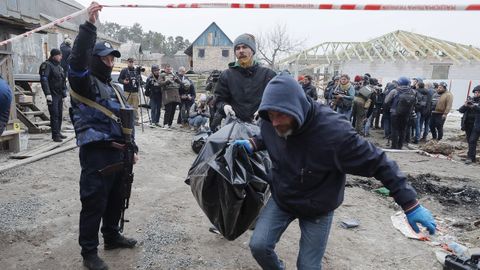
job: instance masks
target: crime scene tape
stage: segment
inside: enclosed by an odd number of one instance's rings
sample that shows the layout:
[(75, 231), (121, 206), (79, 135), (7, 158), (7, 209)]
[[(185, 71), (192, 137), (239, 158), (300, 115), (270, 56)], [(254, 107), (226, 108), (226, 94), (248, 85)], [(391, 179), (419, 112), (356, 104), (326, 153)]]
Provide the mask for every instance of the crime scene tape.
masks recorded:
[[(371, 4), (364, 4), (360, 5), (354, 4), (320, 4), (298, 3), (285, 4), (277, 3), (262, 3), (258, 4), (248, 3), (190, 3), (188, 4), (175, 4), (153, 5), (124, 4), (120, 5), (102, 5), (103, 7), (116, 8), (152, 8), (175, 9), (197, 9), (201, 8), (224, 9), (292, 9), (315, 10), (324, 10), (377, 11), (480, 11), (480, 4), (468, 4), (464, 5), (444, 4), (422, 5), (418, 4), (414, 5), (393, 5)], [(51, 22), (40, 27), (6, 40), (0, 42), (0, 47), (17, 40), (32, 35), (32, 34), (55, 26), (87, 12), (87, 8), (81, 10)]]

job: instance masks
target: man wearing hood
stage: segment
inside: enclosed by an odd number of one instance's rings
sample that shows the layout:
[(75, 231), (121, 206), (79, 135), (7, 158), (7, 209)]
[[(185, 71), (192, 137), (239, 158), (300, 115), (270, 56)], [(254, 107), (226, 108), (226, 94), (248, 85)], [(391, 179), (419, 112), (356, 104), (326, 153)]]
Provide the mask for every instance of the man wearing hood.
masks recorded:
[(410, 118), (414, 109), (416, 102), (416, 95), (415, 91), (411, 88), (410, 84), (410, 80), (406, 77), (400, 77), (398, 80), (398, 87), (390, 92), (385, 98), (385, 102), (389, 105), (390, 109), (391, 121), (391, 139), (392, 143), (391, 148), (394, 149), (402, 149), (406, 134), (407, 130), (407, 125)]
[(297, 269), (321, 269), (321, 262), (326, 246), (334, 211), (343, 202), (346, 174), (352, 174), (379, 179), (390, 191), (391, 196), (403, 208), (413, 229), (418, 232), (417, 222), (427, 227), (432, 235), (435, 231), (435, 222), (430, 212), (418, 203), (416, 196), (416, 192), (407, 182), (406, 176), (400, 171), (396, 163), (388, 158), (384, 152), (358, 135), (347, 119), (326, 106), (308, 99), (298, 83), (289, 75), (280, 74), (269, 83), (265, 90), (259, 110), (261, 135), (247, 140), (237, 140), (234, 144), (242, 147), (249, 153), (266, 149), (272, 159), (272, 171), (269, 176), (272, 195), (260, 215), (249, 245), (253, 256), (263, 269), (286, 269), (275, 253), (274, 249), (282, 234), (291, 222), (298, 218), (301, 232), (300, 247), (297, 262)]
[(229, 64), (228, 69), (223, 71), (220, 76), (214, 92), (216, 99), (217, 109), (226, 116), (235, 116), (242, 121), (249, 122), (253, 121), (262, 97), (263, 92), (268, 82), (276, 75), (274, 71), (266, 67), (262, 66), (253, 59), (256, 51), (256, 46), (255, 37), (250, 34), (243, 34), (234, 39), (234, 50), (237, 61)]
[(68, 77), (69, 63), (68, 64), (69, 57), (71, 53), (71, 49), (72, 41), (70, 38), (66, 37), (64, 41), (60, 46), (60, 49), (62, 54), (61, 65), (64, 71), (65, 78), (67, 78)]
[(61, 51), (55, 48), (50, 51), (50, 56), (47, 61), (43, 62), (40, 67), (40, 78), (41, 86), (46, 97), (50, 118), (50, 124), (53, 141), (60, 142), (67, 137), (61, 133), (63, 105), (63, 100), (66, 96), (66, 80), (64, 71), (61, 65), (62, 55)]
[[(129, 165), (123, 164), (127, 139), (132, 140), (135, 154), (131, 158), (136, 164), (138, 149), (135, 144), (133, 136), (134, 132), (133, 113), (122, 94), (111, 83), (111, 74), (115, 59), (120, 57), (119, 51), (113, 49), (110, 43), (102, 41), (96, 43), (96, 28), (94, 24), (98, 18), (98, 13), (103, 7), (93, 1), (88, 10), (88, 21), (81, 25), (72, 50), (70, 64), (69, 80), (72, 88), (70, 92), (72, 105), (70, 112), (77, 139), (77, 144), (80, 148), (79, 155), (81, 168), (80, 185), (80, 196), (82, 207), (80, 214), (79, 235), (79, 241), (84, 266), (90, 269), (100, 270), (109, 269), (104, 261), (98, 257), (97, 250), (99, 244), (98, 233), (101, 222), (101, 230), (104, 240), (104, 249), (108, 250), (120, 248), (134, 248), (136, 240), (124, 237), (120, 233), (119, 222), (121, 215), (125, 182), (122, 178), (123, 173), (122, 168)], [(119, 123), (127, 119), (119, 117), (122, 110), (130, 113), (130, 123)], [(123, 167), (118, 168), (118, 163)]]
[[(423, 82), (419, 82), (417, 85), (418, 99), (416, 109), (417, 116), (416, 129), (416, 136), (415, 141), (417, 142), (421, 140), (426, 141), (427, 136), (429, 132), (429, 127), (428, 125), (431, 113), (432, 92), (428, 89), (425, 88), (425, 84)], [(420, 136), (423, 129), (423, 135), (421, 138)]]
[(150, 97), (151, 115), (151, 122), (150, 127), (153, 128), (160, 127), (159, 121), (161, 115), (162, 95), (160, 81), (160, 69), (159, 65), (154, 64), (151, 68), (151, 75), (147, 78), (145, 86), (145, 94)]
[[(383, 114), (382, 119), (384, 131), (384, 138), (385, 138), (389, 141), (390, 141), (391, 135), (391, 122), (390, 105), (384, 101), (383, 105), (382, 106), (382, 110)], [(396, 81), (393, 81), (389, 83), (388, 82), (386, 86), (383, 94), (385, 97), (398, 86)], [(388, 143), (387, 146), (389, 146)]]

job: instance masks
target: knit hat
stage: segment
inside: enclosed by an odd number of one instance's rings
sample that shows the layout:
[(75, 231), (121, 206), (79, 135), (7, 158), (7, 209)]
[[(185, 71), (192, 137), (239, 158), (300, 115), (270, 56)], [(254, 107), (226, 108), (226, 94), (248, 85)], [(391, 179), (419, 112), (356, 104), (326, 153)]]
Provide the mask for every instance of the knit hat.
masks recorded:
[(354, 82), (358, 82), (362, 81), (362, 77), (360, 75), (356, 75), (354, 78)]
[(243, 44), (249, 47), (253, 52), (255, 55), (256, 49), (256, 43), (255, 38), (253, 35), (247, 33), (243, 34), (242, 34), (235, 39), (234, 42), (234, 50), (238, 45)]
[(477, 85), (473, 90), (472, 92), (475, 93), (476, 92), (480, 92), (480, 85)]
[(50, 57), (53, 57), (57, 55), (61, 55), (62, 54), (60, 50), (56, 48), (52, 48), (54, 49), (51, 49), (50, 53)]

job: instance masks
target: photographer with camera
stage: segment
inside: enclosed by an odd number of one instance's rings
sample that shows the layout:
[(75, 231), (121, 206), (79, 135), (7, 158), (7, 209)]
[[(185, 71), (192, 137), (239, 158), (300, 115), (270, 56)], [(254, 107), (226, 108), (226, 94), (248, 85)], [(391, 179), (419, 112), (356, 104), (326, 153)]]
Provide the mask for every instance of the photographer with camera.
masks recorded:
[(467, 159), (464, 164), (470, 164), (476, 162), (476, 149), (478, 141), (480, 137), (480, 85), (477, 85), (473, 90), (474, 95), (473, 98), (469, 96), (463, 106), (459, 108), (459, 112), (463, 113), (462, 122), (462, 130), (464, 130), (466, 134), (466, 138), (468, 143), (468, 148)]
[(171, 65), (166, 63), (164, 71), (166, 71), (160, 75), (160, 85), (162, 88), (162, 100), (164, 104), (165, 109), (164, 120), (164, 129), (171, 129), (177, 105), (180, 104), (180, 97), (179, 90), (181, 82), (177, 75), (173, 73)]
[(180, 112), (177, 119), (177, 124), (181, 124), (183, 128), (188, 128), (188, 123), (190, 107), (194, 104), (196, 95), (195, 88), (193, 82), (189, 78), (185, 76), (186, 71), (185, 67), (181, 66), (178, 70), (177, 76), (180, 81), (179, 93), (180, 97)]
[(151, 116), (151, 121), (150, 128), (160, 127), (159, 122), (161, 114), (162, 96), (161, 88), (160, 83), (160, 69), (159, 65), (154, 64), (151, 68), (151, 75), (147, 78), (145, 86), (145, 95), (150, 98)]
[(128, 64), (127, 68), (122, 69), (119, 76), (118, 80), (123, 86), (125, 94), (127, 99), (127, 103), (133, 107), (135, 112), (135, 117), (136, 123), (138, 126), (138, 122), (139, 118), (138, 115), (139, 97), (138, 93), (140, 80), (139, 82), (138, 77), (142, 75), (140, 75), (140, 71), (142, 71), (141, 67), (136, 69), (134, 66), (134, 58), (128, 58), (127, 60)]

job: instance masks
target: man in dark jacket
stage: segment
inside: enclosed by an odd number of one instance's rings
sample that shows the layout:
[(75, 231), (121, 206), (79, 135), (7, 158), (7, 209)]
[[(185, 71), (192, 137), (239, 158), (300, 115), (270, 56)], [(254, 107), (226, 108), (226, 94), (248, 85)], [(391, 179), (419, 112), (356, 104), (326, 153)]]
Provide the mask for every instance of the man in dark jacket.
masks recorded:
[[(98, 13), (103, 7), (94, 1), (88, 9), (88, 21), (81, 25), (73, 47), (70, 62), (69, 82), (72, 88), (70, 92), (72, 104), (70, 112), (76, 135), (77, 143), (80, 147), (79, 154), (81, 168), (80, 185), (80, 196), (82, 207), (80, 214), (79, 235), (79, 241), (83, 263), (88, 269), (99, 270), (109, 269), (104, 261), (98, 257), (97, 248), (99, 244), (98, 234), (101, 223), (101, 230), (104, 240), (104, 249), (108, 250), (120, 248), (133, 248), (137, 242), (133, 239), (127, 238), (120, 234), (121, 230), (119, 223), (121, 216), (125, 190), (124, 168), (133, 164), (125, 164), (127, 158), (136, 164), (137, 158), (136, 154), (124, 158), (127, 153), (132, 154), (125, 149), (134, 147), (134, 153), (138, 152), (133, 136), (133, 113), (122, 95), (111, 83), (111, 74), (114, 63), (114, 58), (120, 58), (120, 53), (112, 48), (110, 43), (102, 41), (96, 43), (96, 28), (94, 24), (98, 18)], [(119, 123), (128, 119), (120, 117), (121, 111), (128, 113), (131, 121)], [(133, 144), (127, 144), (131, 139)]]
[(160, 126), (159, 122), (161, 114), (162, 96), (160, 82), (160, 67), (157, 65), (152, 65), (151, 70), (152, 74), (147, 78), (145, 86), (145, 93), (150, 97), (151, 117), (151, 122), (150, 127), (153, 128)]
[(138, 92), (140, 85), (141, 81), (141, 75), (137, 73), (137, 71), (134, 66), (134, 58), (128, 58), (127, 61), (128, 65), (126, 68), (122, 69), (119, 75), (118, 80), (119, 83), (123, 84), (123, 88), (128, 104), (134, 108), (135, 112), (135, 119), (138, 125), (139, 118), (138, 114), (139, 98)]
[(178, 69), (177, 75), (180, 81), (179, 96), (180, 94), (180, 111), (177, 120), (177, 124), (181, 124), (183, 128), (188, 128), (189, 117), (190, 107), (194, 104), (196, 95), (194, 83), (186, 76), (186, 70), (183, 66)]
[(49, 59), (41, 64), (40, 69), (40, 76), (41, 86), (46, 97), (48, 108), (50, 115), (50, 124), (53, 141), (60, 142), (67, 136), (61, 134), (61, 130), (63, 106), (63, 100), (66, 96), (66, 80), (64, 71), (60, 64), (62, 59), (62, 54), (60, 50), (54, 48), (51, 50)]
[[(416, 111), (417, 116), (416, 129), (416, 140), (417, 142), (421, 140), (426, 141), (427, 136), (429, 132), (429, 121), (431, 113), (431, 105), (433, 92), (425, 88), (425, 84), (423, 82), (419, 82), (416, 89), (418, 98), (417, 102)], [(420, 135), (422, 132), (423, 129), (423, 135), (420, 139)]]
[(268, 82), (275, 76), (275, 72), (268, 68), (259, 65), (254, 59), (254, 55), (256, 51), (256, 44), (254, 36), (250, 34), (243, 34), (235, 39), (234, 44), (235, 55), (238, 61), (229, 64), (229, 68), (221, 73), (218, 83), (215, 90), (216, 102), (218, 110), (224, 113), (225, 118), (228, 115), (235, 116), (239, 119), (246, 122), (251, 122), (254, 118), (261, 100), (263, 92)]
[(465, 115), (462, 118), (462, 128), (466, 133), (466, 138), (468, 143), (468, 147), (467, 160), (464, 162), (467, 164), (476, 163), (476, 151), (478, 140), (480, 137), (480, 84), (473, 89), (474, 98), (469, 97), (463, 106), (458, 110)]
[(349, 121), (326, 106), (307, 99), (304, 92), (295, 80), (287, 75), (280, 74), (269, 83), (265, 91), (259, 108), (261, 135), (247, 140), (238, 140), (233, 144), (242, 146), (249, 152), (266, 149), (271, 157), (273, 170), (269, 176), (272, 196), (260, 215), (250, 242), (250, 248), (254, 257), (263, 269), (285, 269), (274, 250), (281, 235), (293, 220), (299, 219), (301, 234), (300, 249), (297, 261), (297, 269), (321, 269), (321, 262), (326, 246), (334, 211), (343, 202), (346, 173), (377, 178), (390, 190), (390, 194), (406, 213), (409, 222), (414, 230), (418, 232), (417, 222), (427, 227), (432, 235), (435, 231), (435, 222), (430, 212), (418, 203), (416, 196), (416, 192), (407, 182), (406, 176), (400, 171), (396, 163), (388, 158), (383, 151), (359, 136), (352, 127)]
[(9, 120), (9, 115), (11, 107), (12, 97), (12, 92), (7, 82), (0, 76), (0, 135), (2, 134)]
[(302, 87), (305, 92), (305, 94), (314, 100), (318, 100), (318, 94), (315, 86), (312, 85), (312, 76), (308, 75), (305, 75), (304, 78), (303, 82)]
[(412, 115), (416, 101), (414, 100), (413, 101), (408, 98), (412, 97), (415, 99), (416, 95), (415, 91), (411, 88), (409, 79), (405, 77), (400, 77), (398, 80), (398, 87), (390, 92), (385, 99), (385, 103), (390, 107), (391, 123), (391, 138), (392, 142), (391, 149), (402, 149), (406, 134), (407, 130), (408, 121)]
[(68, 36), (60, 46), (60, 49), (62, 54), (61, 65), (64, 71), (65, 78), (68, 78), (69, 62), (68, 64), (69, 57), (71, 53), (71, 49), (72, 41)]

